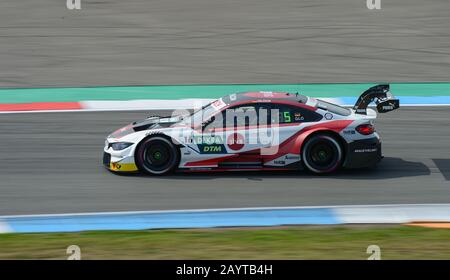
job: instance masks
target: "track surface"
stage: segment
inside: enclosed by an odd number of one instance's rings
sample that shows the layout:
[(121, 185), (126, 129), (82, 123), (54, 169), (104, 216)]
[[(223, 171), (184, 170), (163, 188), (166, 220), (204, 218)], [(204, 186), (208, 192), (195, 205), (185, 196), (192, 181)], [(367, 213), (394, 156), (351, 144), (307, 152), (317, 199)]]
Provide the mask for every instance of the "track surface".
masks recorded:
[[(0, 87), (73, 86), (156, 84), (235, 83), (258, 83), (414, 81), (447, 81), (450, 64), (450, 5), (447, 0), (382, 0), (382, 11), (369, 11), (363, 0), (278, 0), (153, 0), (118, 0), (82, 1), (82, 11), (68, 11), (63, 0), (39, 0), (31, 1), (1, 0), (0, 5)], [(0, 171), (0, 214), (25, 214), (102, 211), (302, 205), (397, 203), (427, 203), (450, 202), (450, 149), (448, 123), (450, 108), (403, 109), (380, 117), (378, 127), (384, 138), (384, 152), (387, 157), (376, 170), (347, 172), (327, 177), (313, 177), (300, 173), (250, 173), (206, 175), (180, 175), (164, 178), (137, 176), (115, 176), (101, 167), (101, 155), (104, 137), (119, 126), (147, 115), (141, 112), (66, 113), (0, 115), (0, 128), (2, 133)]]
[(336, 82), (415, 81), (448, 81), (450, 64), (450, 4), (448, 0), (382, 0), (382, 10), (367, 10), (366, 0), (204, 0), (81, 0), (82, 9), (76, 12), (66, 9), (65, 0), (36, 0), (32, 1), (0, 0), (0, 87), (173, 84), (260, 83)]
[(0, 214), (23, 214), (168, 209), (277, 206), (409, 203), (450, 203), (450, 148), (448, 124), (450, 107), (440, 108), (404, 108), (381, 116), (376, 125), (383, 138), (385, 159), (375, 170), (349, 171), (330, 176), (317, 177), (298, 172), (206, 174), (180, 174), (167, 177), (133, 176), (119, 176), (106, 171), (101, 164), (102, 149), (105, 136), (118, 127), (156, 112), (41, 113), (0, 115), (2, 134), (0, 173)]

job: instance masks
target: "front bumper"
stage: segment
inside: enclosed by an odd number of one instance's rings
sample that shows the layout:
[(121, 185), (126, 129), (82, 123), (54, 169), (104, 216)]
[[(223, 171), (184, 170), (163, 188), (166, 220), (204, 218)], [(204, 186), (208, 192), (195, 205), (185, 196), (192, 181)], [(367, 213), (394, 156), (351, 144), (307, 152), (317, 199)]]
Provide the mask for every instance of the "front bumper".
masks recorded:
[(369, 139), (357, 140), (352, 142), (348, 144), (346, 151), (346, 158), (343, 165), (344, 168), (358, 168), (373, 167), (383, 158), (382, 154), (381, 143), (380, 139), (378, 137), (374, 137)]
[(134, 160), (134, 150), (135, 144), (129, 147), (119, 151), (114, 151), (106, 140), (103, 152), (103, 165), (108, 169), (112, 171), (119, 172), (133, 172), (138, 171), (137, 167)]
[(139, 170), (134, 162), (134, 158), (117, 159), (110, 154), (104, 151), (103, 156), (103, 165), (108, 169), (112, 171), (119, 172), (135, 172)]

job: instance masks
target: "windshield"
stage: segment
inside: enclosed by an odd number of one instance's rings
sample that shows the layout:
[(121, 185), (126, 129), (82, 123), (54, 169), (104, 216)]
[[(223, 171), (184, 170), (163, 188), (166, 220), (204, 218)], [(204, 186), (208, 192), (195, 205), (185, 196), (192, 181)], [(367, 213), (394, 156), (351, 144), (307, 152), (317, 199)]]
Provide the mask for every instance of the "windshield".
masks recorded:
[(207, 120), (213, 115), (227, 105), (221, 100), (223, 99), (219, 99), (217, 100), (212, 102), (195, 111), (191, 114), (182, 120), (181, 122), (188, 125), (192, 125), (196, 126), (200, 125), (205, 121)]
[(335, 104), (334, 104), (321, 100), (318, 99), (317, 107), (325, 109), (333, 113), (344, 116), (348, 116), (351, 114), (351, 110), (347, 108), (342, 107)]

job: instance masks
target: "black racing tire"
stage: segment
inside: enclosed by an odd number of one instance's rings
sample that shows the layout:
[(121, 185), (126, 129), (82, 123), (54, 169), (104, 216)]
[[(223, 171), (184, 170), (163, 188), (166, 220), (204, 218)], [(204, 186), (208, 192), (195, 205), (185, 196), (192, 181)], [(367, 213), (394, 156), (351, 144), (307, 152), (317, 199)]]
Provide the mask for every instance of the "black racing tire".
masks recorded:
[(145, 173), (155, 175), (165, 175), (173, 172), (177, 168), (180, 158), (179, 148), (169, 139), (161, 136), (152, 136), (154, 137), (147, 138), (142, 141), (137, 148), (135, 154), (135, 160), (139, 170)]
[(309, 171), (316, 174), (326, 174), (331, 173), (339, 169), (343, 163), (344, 155), (344, 150), (339, 142), (335, 137), (325, 134), (317, 134), (307, 139), (307, 140), (303, 147), (302, 152), (302, 161), (305, 168)]

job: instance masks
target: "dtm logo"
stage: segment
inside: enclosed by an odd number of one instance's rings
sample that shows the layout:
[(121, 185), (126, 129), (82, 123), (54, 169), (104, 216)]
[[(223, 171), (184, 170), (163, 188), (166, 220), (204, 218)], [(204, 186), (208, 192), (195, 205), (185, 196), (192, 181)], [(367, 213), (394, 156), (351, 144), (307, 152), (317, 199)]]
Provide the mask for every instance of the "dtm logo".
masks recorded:
[(226, 151), (224, 145), (210, 145), (200, 144), (202, 145), (198, 145), (199, 149), (202, 154), (219, 154), (226, 153)]

